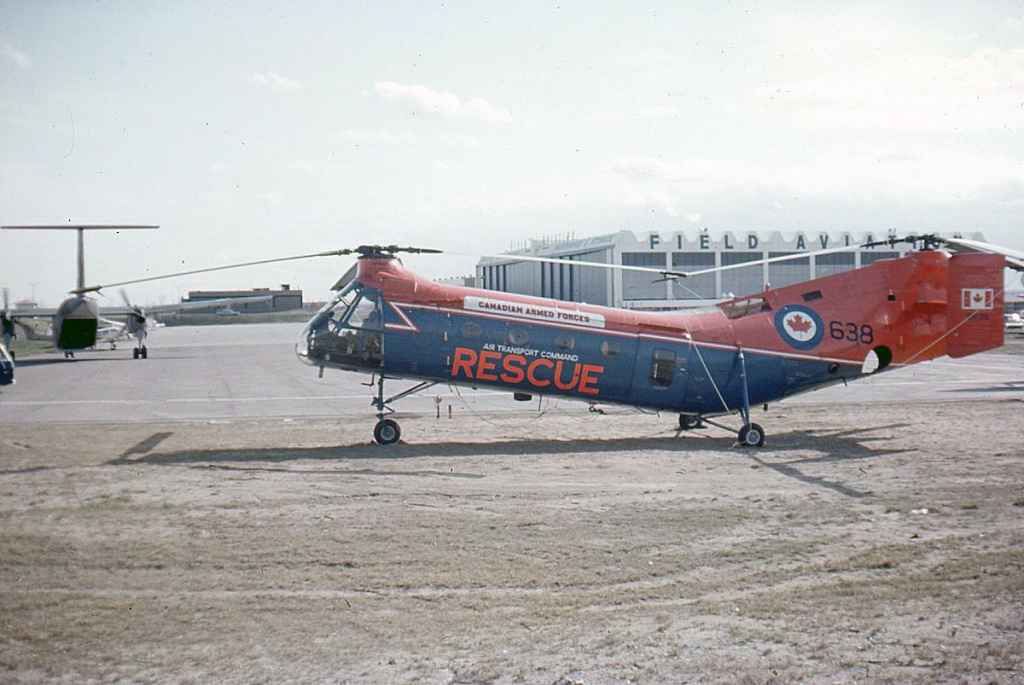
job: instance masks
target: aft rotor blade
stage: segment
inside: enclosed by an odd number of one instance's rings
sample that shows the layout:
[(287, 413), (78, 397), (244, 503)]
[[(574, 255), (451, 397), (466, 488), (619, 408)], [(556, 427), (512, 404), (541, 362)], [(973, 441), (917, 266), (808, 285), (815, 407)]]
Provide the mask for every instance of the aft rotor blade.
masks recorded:
[(1024, 261), (1024, 252), (1019, 251), (985, 242), (955, 238), (947, 238), (944, 242), (964, 248), (971, 251), (985, 252), (993, 254), (999, 254), (1018, 262)]
[(854, 251), (864, 248), (862, 244), (805, 252), (800, 252), (789, 255), (762, 259), (687, 272), (656, 268), (593, 262), (554, 258), (510, 254), (490, 255), (478, 255), (479, 257), (495, 259), (506, 259), (512, 261), (531, 261), (535, 262), (568, 264), (574, 266), (585, 266), (617, 270), (653, 273), (662, 276), (662, 280), (678, 278), (684, 278), (770, 263), (802, 259), (815, 256)]
[(863, 245), (851, 245), (838, 248), (831, 248), (822, 250), (806, 252), (800, 252), (789, 255), (768, 258), (717, 267), (713, 267), (687, 273), (686, 275), (690, 277), (752, 266), (757, 265), (802, 259), (814, 256), (820, 256), (845, 252), (855, 251), (863, 248)]
[(348, 249), (330, 251), (244, 262), (192, 270), (143, 278), (79, 288), (69, 291), (74, 294), (82, 294), (88, 292), (97, 292), (104, 288), (156, 281), (184, 276), (267, 264), (331, 256), (342, 256), (352, 254), (354, 250)]

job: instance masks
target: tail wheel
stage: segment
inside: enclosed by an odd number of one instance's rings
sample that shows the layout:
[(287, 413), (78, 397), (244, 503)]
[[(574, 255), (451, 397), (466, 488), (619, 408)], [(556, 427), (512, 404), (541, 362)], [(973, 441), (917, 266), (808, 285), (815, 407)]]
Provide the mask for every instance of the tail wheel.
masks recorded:
[(382, 419), (376, 425), (373, 432), (374, 440), (381, 445), (389, 445), (398, 442), (401, 436), (401, 431), (397, 422), (391, 419)]
[(741, 428), (738, 434), (738, 441), (742, 447), (763, 447), (765, 440), (765, 433), (762, 427), (755, 422)]

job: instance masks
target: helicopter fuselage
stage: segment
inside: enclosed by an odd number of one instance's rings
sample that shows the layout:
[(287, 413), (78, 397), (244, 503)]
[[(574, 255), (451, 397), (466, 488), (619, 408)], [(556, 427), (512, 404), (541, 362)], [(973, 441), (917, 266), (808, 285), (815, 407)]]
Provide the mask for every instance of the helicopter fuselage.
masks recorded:
[(389, 258), (362, 258), (355, 279), (308, 323), (296, 348), (302, 362), (316, 366), (473, 387), (496, 387), (520, 394), (557, 395), (595, 403), (614, 403), (698, 415), (724, 414), (881, 371), (945, 355), (964, 356), (1002, 345), (1002, 256), (976, 254), (949, 256), (942, 252), (923, 251), (863, 268), (726, 302), (706, 311), (662, 313), (641, 312), (439, 284), (423, 279)]

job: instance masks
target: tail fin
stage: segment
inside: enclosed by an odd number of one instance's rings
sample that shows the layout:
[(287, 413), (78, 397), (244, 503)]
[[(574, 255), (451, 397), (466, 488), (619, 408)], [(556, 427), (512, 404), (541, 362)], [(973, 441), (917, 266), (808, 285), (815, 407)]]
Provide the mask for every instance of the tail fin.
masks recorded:
[(946, 352), (951, 357), (962, 357), (1000, 347), (1004, 344), (1003, 290), (1005, 259), (1002, 255), (980, 254), (958, 254), (949, 259), (949, 328), (952, 332), (946, 342)]

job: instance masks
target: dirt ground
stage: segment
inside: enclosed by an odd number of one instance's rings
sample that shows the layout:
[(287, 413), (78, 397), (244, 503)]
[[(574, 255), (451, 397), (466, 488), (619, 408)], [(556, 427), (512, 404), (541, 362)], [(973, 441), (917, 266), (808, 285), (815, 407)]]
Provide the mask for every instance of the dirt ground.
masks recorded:
[(733, 447), (733, 435), (714, 430), (679, 436), (673, 418), (616, 410), (600, 416), (575, 409), (528, 417), (479, 415), (459, 421), (419, 417), (402, 420), (406, 444), (384, 449), (366, 443), (369, 421), (274, 420), (153, 425), (3, 426), (0, 440), (0, 682), (421, 682), (425, 683), (904, 682), (1024, 683), (1024, 402), (1005, 399), (977, 402), (776, 408), (755, 418), (769, 430), (769, 445), (756, 451)]

